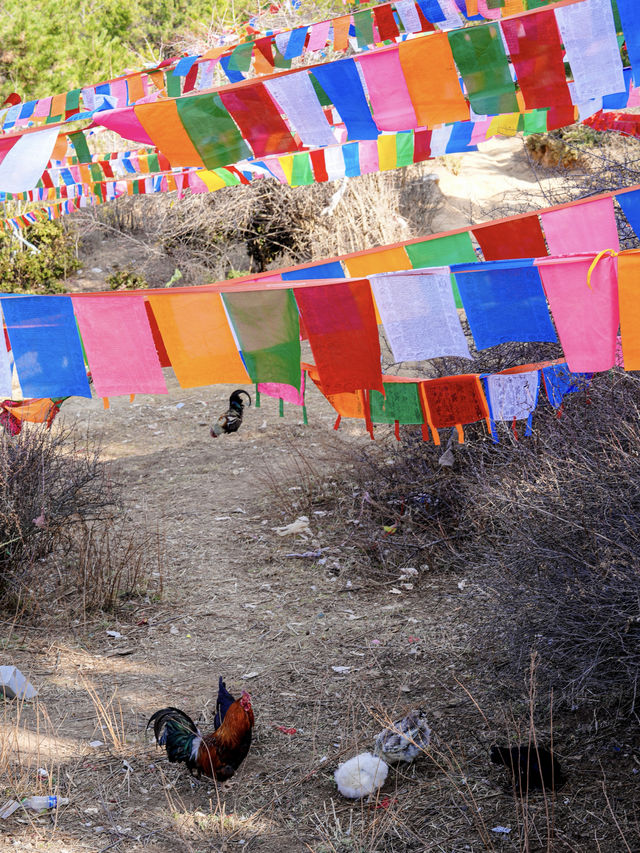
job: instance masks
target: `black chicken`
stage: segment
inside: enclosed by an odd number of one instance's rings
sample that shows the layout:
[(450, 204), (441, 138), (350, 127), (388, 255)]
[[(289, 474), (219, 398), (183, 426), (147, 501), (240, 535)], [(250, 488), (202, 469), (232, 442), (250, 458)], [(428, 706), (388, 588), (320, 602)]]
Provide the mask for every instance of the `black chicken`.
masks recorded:
[(525, 746), (503, 747), (496, 745), (491, 746), (490, 755), (491, 761), (496, 764), (501, 764), (510, 769), (515, 781), (515, 790), (518, 795), (525, 793), (530, 789), (547, 790), (557, 789), (566, 783), (566, 778), (556, 757), (547, 749), (530, 744)]
[(243, 417), (244, 405), (242, 398), (243, 393), (247, 397), (249, 407), (251, 404), (251, 398), (249, 394), (242, 389), (238, 389), (231, 394), (229, 400), (229, 407), (227, 411), (219, 417), (210, 430), (210, 435), (215, 438), (224, 433), (228, 434), (237, 432), (242, 423)]

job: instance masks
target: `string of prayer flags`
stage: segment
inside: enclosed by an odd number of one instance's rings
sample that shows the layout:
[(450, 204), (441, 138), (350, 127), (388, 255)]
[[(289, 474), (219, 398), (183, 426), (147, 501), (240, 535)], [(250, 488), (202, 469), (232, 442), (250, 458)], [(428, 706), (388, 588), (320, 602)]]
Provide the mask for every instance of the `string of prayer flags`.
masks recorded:
[(223, 301), (241, 348), (243, 359), (252, 383), (273, 382), (291, 385), (298, 388), (300, 381), (300, 335), (299, 316), (292, 290), (279, 290), (248, 292), (227, 292), (223, 294)]
[(570, 393), (574, 393), (585, 389), (588, 385), (592, 374), (584, 373), (574, 373), (570, 372), (566, 363), (547, 365), (541, 369), (542, 378), (550, 405), (557, 410), (561, 409), (565, 396)]
[(608, 254), (599, 258), (590, 274), (590, 285), (586, 281), (596, 255), (592, 254), (561, 258), (548, 258), (536, 260), (561, 344), (570, 370), (574, 372), (595, 372), (609, 370), (615, 363), (616, 340), (619, 322), (617, 259)]
[(611, 0), (583, 0), (583, 2), (555, 9), (555, 15), (573, 77), (577, 103), (581, 104), (593, 99), (612, 93), (623, 92), (625, 88), (622, 62), (619, 49), (611, 4)]
[(367, 280), (356, 280), (343, 283), (295, 288), (295, 296), (316, 363), (322, 385), (326, 394), (330, 395), (362, 389), (383, 391), (381, 372), (381, 357), (377, 325), (370, 285)]
[(94, 387), (98, 396), (105, 398), (133, 393), (156, 394), (167, 394), (167, 389), (145, 307), (144, 294), (109, 294), (72, 297), (73, 307), (90, 367)]
[(420, 390), (424, 408), (425, 418), (431, 429), (435, 445), (440, 443), (437, 429), (456, 427), (460, 441), (464, 440), (462, 425), (482, 420), (488, 421), (489, 413), (484, 393), (477, 374), (464, 374), (428, 380), (420, 382)]
[[(240, 129), (243, 137), (250, 145), (255, 157), (262, 157), (272, 154), (279, 154), (297, 150), (298, 146), (280, 113), (279, 109), (262, 82), (250, 86), (219, 93), (220, 100)], [(224, 166), (235, 161), (226, 159), (226, 154), (215, 166)], [(243, 159), (238, 156), (236, 160)]]
[(612, 197), (581, 203), (578, 208), (572, 206), (546, 211), (540, 214), (550, 255), (572, 254), (606, 249), (619, 250), (619, 241)]
[[(414, 243), (406, 245), (406, 252), (410, 260), (410, 264), (414, 269), (463, 263), (475, 263), (479, 261), (474, 249), (470, 233), (467, 231)], [(462, 304), (454, 276), (450, 276), (456, 307), (461, 308)]]
[(67, 296), (25, 296), (21, 297), (5, 297), (0, 300), (20, 385), (25, 397), (34, 398), (74, 396), (91, 397), (79, 335), (71, 299)]
[(532, 260), (486, 262), (462, 270), (452, 267), (459, 289), (467, 318), (476, 346), (480, 350), (511, 341), (531, 342), (529, 341), (556, 342), (557, 338), (549, 313), (539, 271)]
[(548, 254), (543, 233), (537, 213), (496, 224), (489, 224), (473, 228), (472, 233), (480, 245), (485, 261), (492, 261), (509, 259), (542, 257)]
[(367, 419), (369, 414), (365, 410), (365, 399), (363, 391), (357, 391), (343, 392), (336, 394), (327, 394), (321, 382), (318, 368), (314, 365), (302, 363), (302, 367), (320, 391), (339, 415), (335, 428), (337, 429), (341, 418)]
[(540, 380), (540, 375), (538, 370), (529, 371), (507, 374), (502, 373), (483, 376), (486, 390), (486, 397), (489, 408), (491, 424), (490, 428), (493, 439), (497, 442), (497, 433), (495, 427), (495, 421), (505, 421), (514, 423), (518, 420), (526, 420), (525, 435), (530, 435), (532, 430), (532, 416), (537, 404)]
[(466, 340), (454, 302), (449, 268), (435, 268), (424, 274), (409, 273), (405, 274), (395, 273), (371, 276), (370, 282), (388, 342), (396, 362), (417, 361), (426, 360), (442, 356), (455, 356), (471, 359)]
[(182, 389), (221, 383), (243, 384), (250, 381), (231, 331), (220, 295), (215, 293), (171, 293), (164, 294), (149, 294), (148, 299), (177, 379)]
[(299, 281), (344, 278), (344, 272), (340, 262), (338, 260), (306, 267), (300, 267), (293, 270), (284, 271), (281, 276), (283, 281)]
[(635, 252), (624, 252), (618, 256), (618, 291), (619, 299), (621, 339), (625, 370), (640, 370), (640, 255)]
[(448, 36), (455, 62), (462, 76), (471, 106), (477, 115), (494, 115), (519, 112), (519, 106), (507, 56), (504, 47), (500, 30), (497, 24), (488, 24), (480, 26), (448, 32)]

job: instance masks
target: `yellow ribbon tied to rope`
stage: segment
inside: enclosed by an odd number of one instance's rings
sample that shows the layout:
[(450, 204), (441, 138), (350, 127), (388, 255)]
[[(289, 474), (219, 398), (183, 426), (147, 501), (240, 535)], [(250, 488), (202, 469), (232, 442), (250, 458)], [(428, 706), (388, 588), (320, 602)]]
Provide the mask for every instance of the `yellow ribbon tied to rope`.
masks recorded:
[(592, 263), (589, 268), (587, 276), (587, 284), (590, 289), (592, 289), (591, 282), (592, 273), (599, 262), (605, 255), (609, 255), (612, 257), (617, 257), (620, 253), (617, 251), (610, 249), (604, 249), (599, 252), (595, 257)]

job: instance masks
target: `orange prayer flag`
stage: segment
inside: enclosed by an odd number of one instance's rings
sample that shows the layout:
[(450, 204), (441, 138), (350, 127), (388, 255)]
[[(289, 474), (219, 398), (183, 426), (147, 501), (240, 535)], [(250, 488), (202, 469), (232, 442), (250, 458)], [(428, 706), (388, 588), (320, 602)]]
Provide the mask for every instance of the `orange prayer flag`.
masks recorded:
[(640, 370), (640, 253), (634, 252), (623, 252), (618, 257), (618, 280), (621, 338), (625, 370)]
[(66, 113), (66, 93), (53, 96), (50, 107), (50, 116), (64, 116)]
[(68, 138), (66, 134), (63, 133), (58, 136), (51, 154), (51, 160), (62, 160), (66, 156), (68, 145)]
[(363, 278), (373, 274), (413, 269), (406, 250), (402, 247), (388, 249), (350, 257), (344, 259), (350, 278)]
[(201, 58), (204, 60), (209, 60), (216, 59), (223, 55), (229, 48), (226, 46), (217, 46), (211, 48), (203, 54)]
[(255, 50), (253, 60), (255, 73), (260, 75), (273, 73), (274, 67), (268, 60), (260, 50)]
[(136, 74), (127, 79), (129, 103), (134, 103), (143, 97), (145, 93), (144, 86), (142, 80), (142, 74)]
[(164, 294), (149, 294), (148, 298), (174, 371), (182, 388), (222, 383), (251, 383), (240, 356), (230, 328), (220, 295), (216, 293), (168, 293)]
[(160, 149), (169, 161), (172, 167), (201, 166), (205, 165), (186, 131), (177, 111), (176, 101), (159, 101), (155, 103), (144, 104), (134, 107), (135, 114), (156, 147)]
[(348, 37), (351, 20), (351, 15), (348, 15), (336, 18), (333, 21), (334, 42), (333, 46), (336, 51), (344, 51), (348, 49), (349, 45)]
[(156, 88), (162, 92), (166, 92), (165, 76), (163, 71), (157, 71), (149, 72), (149, 76)]
[(399, 57), (412, 103), (420, 126), (431, 127), (438, 124), (470, 119), (469, 108), (461, 89), (449, 41), (446, 32), (437, 32), (426, 36), (402, 42), (399, 47)]

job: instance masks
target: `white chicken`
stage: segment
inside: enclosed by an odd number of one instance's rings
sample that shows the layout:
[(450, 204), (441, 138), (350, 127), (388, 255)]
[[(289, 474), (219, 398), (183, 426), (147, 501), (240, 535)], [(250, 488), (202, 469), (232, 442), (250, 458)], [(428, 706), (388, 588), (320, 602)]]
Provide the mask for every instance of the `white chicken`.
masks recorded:
[(334, 776), (339, 792), (347, 798), (356, 799), (364, 797), (377, 791), (384, 783), (387, 777), (389, 768), (384, 760), (365, 751), (341, 764), (335, 771)]
[(375, 742), (374, 753), (382, 758), (389, 764), (404, 762), (409, 763), (425, 752), (430, 743), (431, 731), (427, 723), (425, 712), (420, 709), (415, 709), (400, 720), (394, 722), (377, 735)]

